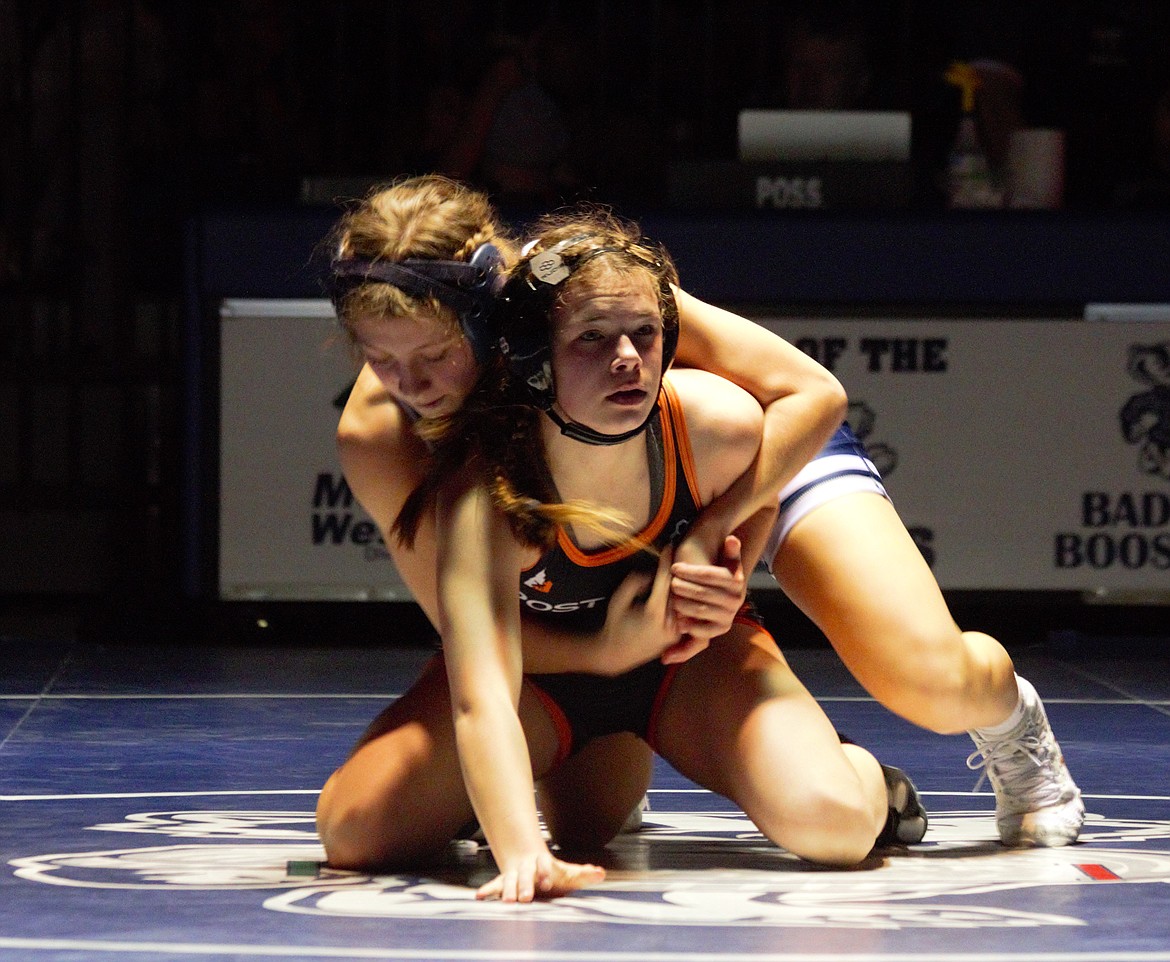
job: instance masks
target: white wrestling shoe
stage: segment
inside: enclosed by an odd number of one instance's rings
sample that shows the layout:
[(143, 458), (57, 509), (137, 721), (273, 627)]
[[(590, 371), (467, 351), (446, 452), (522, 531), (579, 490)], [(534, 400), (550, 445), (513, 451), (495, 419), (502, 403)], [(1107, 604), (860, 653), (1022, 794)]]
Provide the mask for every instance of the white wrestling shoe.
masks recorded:
[(966, 760), (970, 770), (984, 769), (976, 790), (985, 776), (991, 783), (996, 797), (996, 819), (1001, 841), (1009, 847), (1059, 847), (1075, 842), (1086, 816), (1080, 791), (1071, 777), (1040, 700), (1031, 684), (1016, 676), (1025, 707), (1023, 719), (1007, 734), (995, 735), (977, 730), (969, 733), (978, 748)]

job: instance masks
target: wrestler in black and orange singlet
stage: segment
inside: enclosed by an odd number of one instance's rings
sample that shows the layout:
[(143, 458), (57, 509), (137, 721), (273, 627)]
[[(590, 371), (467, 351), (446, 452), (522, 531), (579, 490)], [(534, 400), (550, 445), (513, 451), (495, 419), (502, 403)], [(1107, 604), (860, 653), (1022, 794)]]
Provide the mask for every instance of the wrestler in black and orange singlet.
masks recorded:
[[(651, 504), (658, 507), (645, 527), (629, 541), (591, 551), (581, 550), (562, 529), (555, 545), (521, 575), (520, 598), (526, 616), (546, 619), (562, 627), (586, 632), (598, 630), (605, 620), (609, 599), (630, 571), (655, 568), (658, 559), (639, 545), (648, 542), (658, 549), (677, 543), (698, 513), (700, 505), (692, 455), (681, 406), (671, 386), (663, 382), (658, 417), (647, 426), (646, 439), (651, 478)], [(527, 680), (540, 696), (560, 732), (562, 758), (581, 748), (590, 739), (614, 732), (630, 731), (644, 738), (653, 746), (657, 714), (677, 666), (668, 666), (655, 659), (620, 676), (608, 677), (579, 673), (528, 675)]]

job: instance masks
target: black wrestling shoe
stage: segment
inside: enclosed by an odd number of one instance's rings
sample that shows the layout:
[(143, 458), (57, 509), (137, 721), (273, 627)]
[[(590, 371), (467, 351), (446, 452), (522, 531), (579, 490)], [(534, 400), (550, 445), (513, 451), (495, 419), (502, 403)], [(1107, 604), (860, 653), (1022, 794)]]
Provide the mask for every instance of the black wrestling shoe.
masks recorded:
[(479, 844), (486, 844), (486, 837), (483, 832), (478, 819), (474, 816), (458, 830), (453, 838), (457, 841), (473, 841)]
[(915, 844), (921, 841), (926, 833), (928, 818), (915, 787), (906, 774), (900, 769), (882, 764), (881, 766), (886, 785), (888, 801), (888, 814), (886, 823), (875, 842), (875, 848)]

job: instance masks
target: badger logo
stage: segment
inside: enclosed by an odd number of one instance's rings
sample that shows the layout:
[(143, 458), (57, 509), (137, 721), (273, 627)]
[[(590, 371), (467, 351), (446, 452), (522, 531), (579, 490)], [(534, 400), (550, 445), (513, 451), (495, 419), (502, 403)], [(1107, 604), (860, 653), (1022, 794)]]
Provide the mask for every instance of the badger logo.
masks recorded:
[(864, 445), (868, 455), (882, 477), (888, 477), (896, 468), (898, 461), (897, 451), (888, 444), (869, 440), (878, 418), (876, 412), (866, 401), (849, 401), (846, 421), (857, 437)]
[(1170, 341), (1153, 345), (1134, 344), (1129, 347), (1127, 362), (1128, 374), (1149, 388), (1131, 396), (1119, 413), (1121, 432), (1127, 442), (1138, 446), (1138, 467), (1144, 473), (1170, 479)]

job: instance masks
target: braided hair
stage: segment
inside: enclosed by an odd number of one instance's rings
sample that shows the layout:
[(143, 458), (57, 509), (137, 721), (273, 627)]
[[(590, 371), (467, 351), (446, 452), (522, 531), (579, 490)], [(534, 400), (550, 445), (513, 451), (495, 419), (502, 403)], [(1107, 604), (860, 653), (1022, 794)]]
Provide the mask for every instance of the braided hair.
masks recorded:
[[(328, 238), (332, 260), (356, 259), (397, 262), (413, 258), (467, 262), (481, 245), (491, 242), (500, 250), (506, 265), (516, 260), (516, 241), (508, 234), (487, 195), (449, 178), (434, 174), (407, 178), (373, 189), (364, 199), (346, 211)], [(342, 329), (350, 335), (352, 320), (361, 317), (404, 317), (423, 312), (449, 321), (453, 334), (461, 329), (452, 310), (434, 297), (415, 297), (393, 284), (374, 281), (347, 285), (333, 299)]]

